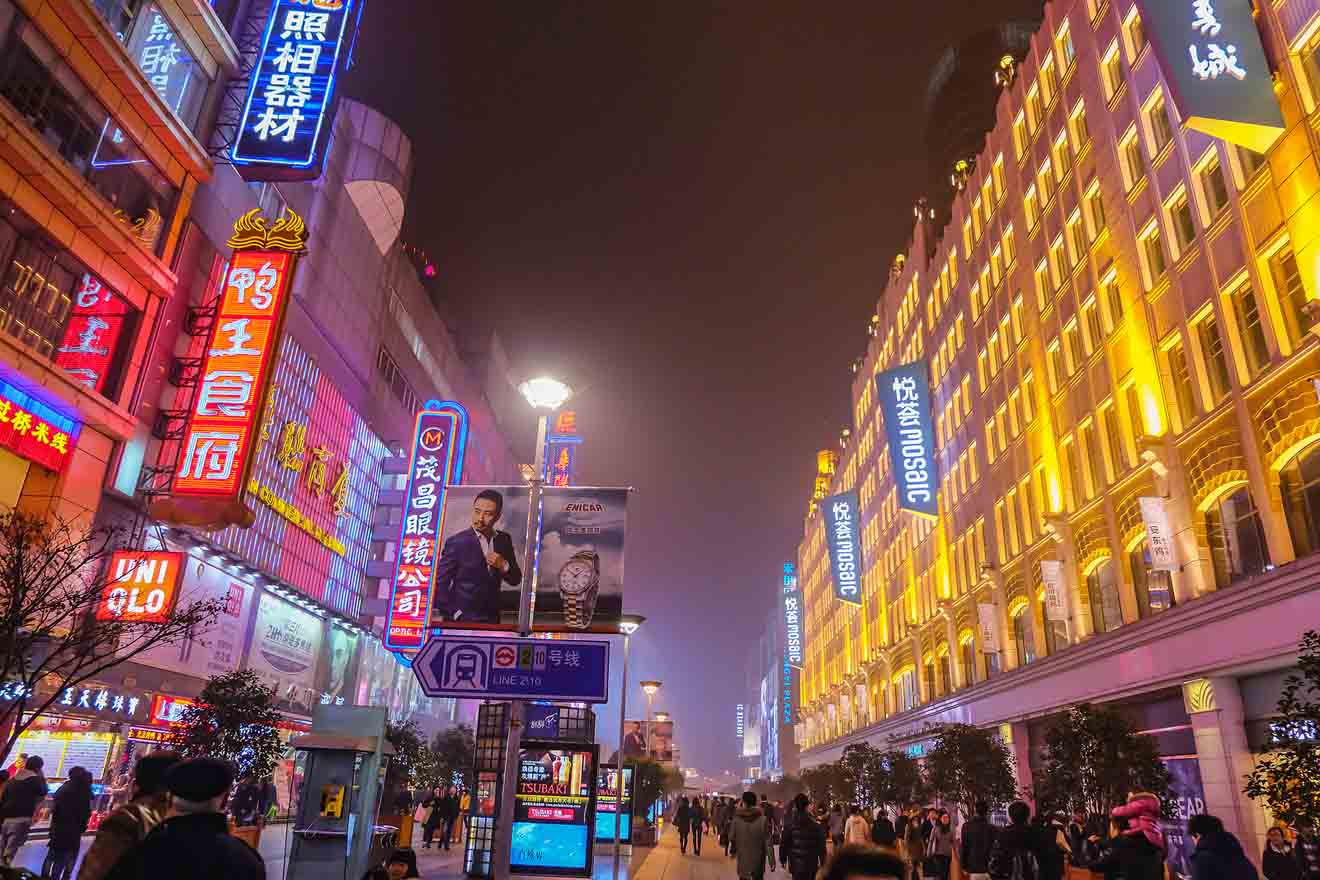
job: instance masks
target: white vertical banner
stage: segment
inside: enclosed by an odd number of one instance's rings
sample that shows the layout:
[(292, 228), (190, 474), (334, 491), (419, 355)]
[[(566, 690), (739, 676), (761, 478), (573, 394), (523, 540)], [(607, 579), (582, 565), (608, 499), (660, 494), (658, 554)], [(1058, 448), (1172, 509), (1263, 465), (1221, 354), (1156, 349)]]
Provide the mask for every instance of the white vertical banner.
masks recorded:
[(1069, 610), (1063, 584), (1062, 571), (1062, 563), (1056, 560), (1041, 560), (1040, 565), (1041, 575), (1044, 589), (1045, 617), (1047, 621), (1066, 621), (1069, 617)]
[(1177, 571), (1179, 567), (1176, 556), (1176, 549), (1164, 499), (1160, 497), (1140, 497), (1138, 501), (1146, 530), (1148, 547), (1151, 560), (1151, 571)]
[(1001, 652), (1000, 638), (997, 614), (997, 606), (993, 603), (979, 603), (977, 607), (981, 646), (981, 652), (987, 654)]

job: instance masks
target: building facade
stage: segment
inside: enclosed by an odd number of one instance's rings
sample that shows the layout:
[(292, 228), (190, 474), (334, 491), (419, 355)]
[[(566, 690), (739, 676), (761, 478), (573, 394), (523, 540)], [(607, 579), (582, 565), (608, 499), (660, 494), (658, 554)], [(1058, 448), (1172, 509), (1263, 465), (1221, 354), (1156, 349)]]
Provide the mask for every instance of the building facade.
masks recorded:
[[(1192, 803), (1220, 816), (1258, 853), (1268, 817), (1241, 793), (1243, 776), (1269, 742), (1269, 724), (1283, 673), (1295, 663), (1298, 639), (1320, 619), (1320, 520), (1315, 478), (1320, 461), (1320, 354), (1313, 325), (1317, 287), (1317, 116), (1320, 3), (1310, 0), (1255, 4), (1255, 17), (1286, 127), (1263, 155), (1192, 130), (1179, 117), (1164, 59), (1187, 59), (1185, 44), (1171, 56), (1155, 51), (1133, 0), (1059, 0), (1045, 4), (1043, 24), (997, 97), (994, 128), (954, 201), (952, 218), (934, 240), (918, 215), (909, 249), (894, 260), (853, 373), (853, 423), (834, 454), (823, 453), (798, 558), (807, 615), (799, 730), (803, 766), (837, 759), (848, 742), (903, 743), (919, 754), (925, 725), (950, 720), (998, 727), (1015, 752), (1019, 782), (1028, 788), (1047, 718), (1078, 701), (1112, 701), (1160, 738), (1161, 750)], [(928, 363), (940, 493), (934, 520), (901, 511), (875, 385), (877, 373), (915, 360)], [(859, 605), (835, 600), (820, 502), (832, 492), (857, 490), (864, 569)]]
[[(386, 705), (395, 721), (413, 717), (432, 728), (474, 715), (470, 706), (422, 697), (410, 670), (380, 646), (385, 574), (392, 568), (398, 511), (388, 506), (403, 478), (384, 472), (411, 441), (415, 414), (429, 398), (461, 401), (472, 416), (464, 478), (470, 482), (517, 482), (516, 462), (491, 400), (506, 399), (508, 370), (498, 338), (464, 339), (464, 330), (442, 314), (398, 239), (413, 167), (411, 143), (395, 124), (359, 102), (339, 101), (323, 169), (314, 181), (248, 184), (227, 160), (222, 116), (240, 94), (272, 4), (265, 0), (0, 0), (0, 251), (4, 276), (0, 286), (0, 413), (0, 505), (75, 523), (118, 528), (125, 548), (182, 552), (181, 598), (225, 598), (226, 610), (213, 632), (137, 656), (60, 700), (15, 748), (45, 755), (50, 778), (78, 762), (106, 781), (167, 735), (171, 720), (213, 674), (249, 668), (276, 690), (286, 735), (305, 729), (317, 702)], [(195, 393), (208, 313), (225, 279), (233, 221), (255, 207), (272, 222), (290, 207), (307, 222), (308, 254), (299, 262), (246, 498), (257, 517), (251, 528), (208, 533), (154, 523), (146, 512), (178, 466), (182, 420)], [(289, 759), (276, 779), (284, 807), (295, 768)]]

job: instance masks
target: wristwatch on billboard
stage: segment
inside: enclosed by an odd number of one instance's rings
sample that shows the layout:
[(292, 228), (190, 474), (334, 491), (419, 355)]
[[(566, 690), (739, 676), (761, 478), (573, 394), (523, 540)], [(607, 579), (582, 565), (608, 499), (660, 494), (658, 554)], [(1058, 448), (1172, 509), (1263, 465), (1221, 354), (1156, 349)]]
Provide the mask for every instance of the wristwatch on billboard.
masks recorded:
[(558, 585), (566, 626), (575, 629), (586, 629), (590, 624), (595, 610), (599, 587), (600, 563), (598, 553), (585, 549), (578, 552), (563, 565), (558, 574)]

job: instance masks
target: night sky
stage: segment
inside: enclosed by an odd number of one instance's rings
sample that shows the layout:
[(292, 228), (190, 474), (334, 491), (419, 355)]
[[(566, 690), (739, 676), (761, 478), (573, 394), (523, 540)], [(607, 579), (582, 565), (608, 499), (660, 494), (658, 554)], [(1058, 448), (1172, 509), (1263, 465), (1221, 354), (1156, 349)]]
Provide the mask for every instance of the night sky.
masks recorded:
[[(750, 648), (776, 598), (778, 571), (800, 539), (817, 449), (831, 445), (848, 420), (849, 365), (864, 348), (864, 330), (894, 254), (904, 249), (924, 169), (921, 101), (930, 67), (942, 49), (988, 23), (1040, 10), (1040, 0), (973, 0), (675, 3), (370, 0), (346, 91), (395, 119), (414, 141), (415, 175), (403, 234), (437, 262), (448, 300), (473, 301), (501, 332), (517, 371), (558, 375), (583, 391), (574, 403), (586, 441), (580, 456), (579, 483), (637, 487), (630, 515), (625, 606), (649, 617), (634, 642), (630, 677), (664, 680), (655, 707), (673, 712), (684, 764), (710, 774), (735, 767), (734, 704), (743, 700)], [(603, 709), (600, 738), (613, 748), (617, 705)], [(645, 710), (635, 685), (628, 694), (630, 718)]]

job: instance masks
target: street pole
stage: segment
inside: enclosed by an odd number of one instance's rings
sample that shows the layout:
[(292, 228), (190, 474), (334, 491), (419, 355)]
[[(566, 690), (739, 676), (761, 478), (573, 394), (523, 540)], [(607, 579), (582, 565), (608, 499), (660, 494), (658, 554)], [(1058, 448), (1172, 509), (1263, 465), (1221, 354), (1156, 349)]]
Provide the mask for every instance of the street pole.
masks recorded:
[(614, 856), (616, 871), (619, 863), (621, 852), (620, 834), (622, 805), (625, 773), (623, 746), (626, 711), (626, 703), (628, 684), (628, 667), (630, 634), (625, 632), (623, 648), (622, 689), (620, 708), (618, 747), (616, 758), (616, 766), (617, 778), (614, 838)]
[[(525, 715), (525, 701), (511, 699), (508, 710), (509, 715), (500, 803), (492, 861), (494, 880), (509, 880), (511, 873), (512, 828), (520, 764), (521, 736)], [(549, 414), (543, 412), (539, 415), (533, 474), (529, 482), (529, 505), (526, 532), (526, 569), (521, 585), (518, 622), (519, 634), (525, 637), (531, 634), (538, 556), (537, 538), (544, 473)]]

